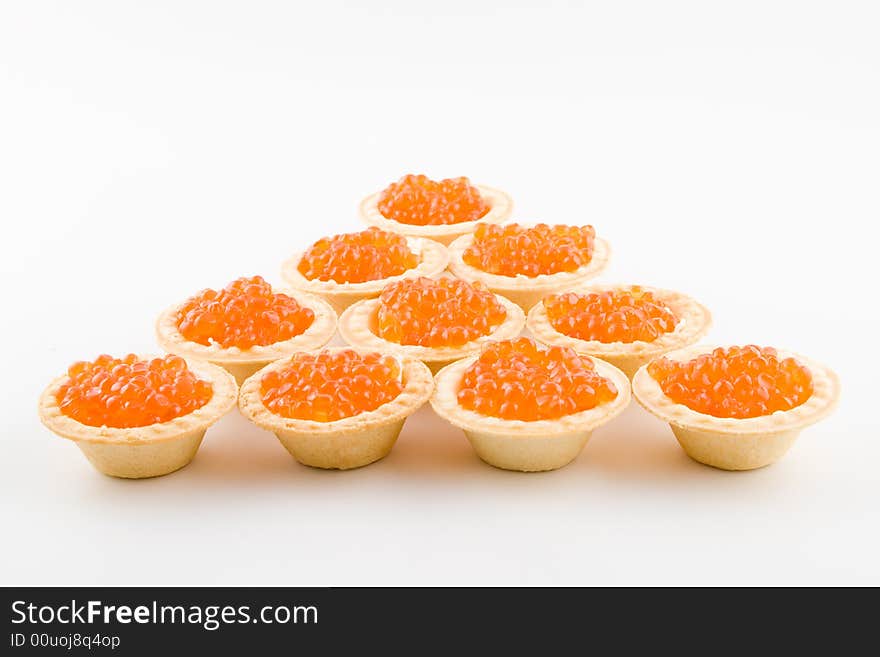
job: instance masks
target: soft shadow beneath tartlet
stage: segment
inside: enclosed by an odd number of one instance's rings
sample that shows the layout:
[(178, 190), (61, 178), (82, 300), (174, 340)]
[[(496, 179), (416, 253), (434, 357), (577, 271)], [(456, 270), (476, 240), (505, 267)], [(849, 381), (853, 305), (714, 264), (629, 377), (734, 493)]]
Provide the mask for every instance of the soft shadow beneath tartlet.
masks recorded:
[(660, 422), (633, 402), (620, 417), (598, 429), (574, 465), (590, 470), (595, 475), (605, 475), (619, 479), (626, 479), (642, 481), (692, 481), (696, 479), (711, 479), (748, 476), (748, 472), (730, 472), (703, 465), (693, 460), (683, 451), (667, 424)]

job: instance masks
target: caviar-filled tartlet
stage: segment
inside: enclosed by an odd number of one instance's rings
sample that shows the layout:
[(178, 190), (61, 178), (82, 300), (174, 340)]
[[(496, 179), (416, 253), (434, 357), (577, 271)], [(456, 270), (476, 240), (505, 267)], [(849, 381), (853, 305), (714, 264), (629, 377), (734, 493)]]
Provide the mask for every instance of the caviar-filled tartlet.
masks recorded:
[(512, 201), (508, 195), (498, 190), (481, 185), (474, 185), (465, 177), (454, 178), (435, 181), (423, 175), (407, 175), (380, 192), (371, 195), (362, 201), (360, 208), (362, 218), (368, 223), (379, 228), (408, 236), (429, 238), (447, 245), (459, 236), (473, 232), (479, 223), (498, 223), (506, 221), (512, 212)]
[(377, 297), (386, 284), (402, 279), (422, 276), (435, 277), (446, 269), (448, 262), (448, 252), (443, 244), (422, 238), (412, 238), (371, 227), (363, 231), (336, 235), (318, 240), (303, 253), (294, 256), (284, 263), (281, 275), (291, 287), (322, 296), (339, 314), (353, 303), (362, 299)]
[(436, 279), (422, 278), (401, 280), (385, 287), (378, 299), (363, 300), (349, 307), (340, 318), (340, 334), (351, 345), (358, 348), (379, 350), (421, 360), (434, 372), (453, 361), (478, 353), (487, 341), (517, 337), (525, 324), (524, 313), (516, 304), (491, 292), (480, 283), (471, 283), (447, 276)]
[(532, 335), (543, 344), (566, 346), (609, 362), (632, 377), (640, 366), (668, 352), (693, 344), (706, 334), (711, 324), (711, 314), (706, 308), (688, 296), (674, 291), (638, 286), (608, 285), (591, 285), (548, 296), (529, 310), (527, 325)]
[(456, 276), (464, 280), (482, 282), (491, 290), (514, 301), (526, 312), (545, 296), (576, 286), (601, 273), (607, 265), (610, 254), (608, 243), (596, 236), (593, 226), (575, 226), (538, 224), (530, 227), (517, 224), (502, 225), (479, 225), (473, 234), (458, 237), (449, 247), (449, 269)]
[(750, 345), (713, 348), (704, 346), (694, 346), (672, 352), (640, 368), (633, 379), (633, 391), (639, 402), (650, 412), (668, 423), (685, 452), (696, 461), (726, 470), (748, 470), (770, 465), (785, 454), (803, 428), (822, 419), (834, 409), (839, 393), (838, 379), (830, 369), (798, 355), (772, 348)]
[(240, 411), (256, 425), (273, 432), (292, 456), (302, 464), (325, 469), (347, 469), (360, 467), (381, 459), (390, 452), (407, 418), (427, 401), (433, 389), (433, 380), (427, 366), (417, 360), (345, 348), (329, 348), (316, 353), (300, 353), (269, 365), (252, 376), (242, 385), (239, 400)]
[(167, 351), (188, 358), (206, 361), (223, 367), (233, 375), (239, 383), (267, 364), (295, 352), (321, 348), (334, 336), (337, 318), (335, 311), (319, 297), (295, 290), (273, 289), (262, 277), (238, 278), (221, 290), (207, 289), (181, 303), (170, 307), (160, 315), (156, 325), (158, 343)]
[(595, 428), (609, 421), (623, 411), (630, 399), (629, 379), (620, 370), (605, 362), (564, 347), (545, 347), (527, 338), (488, 343), (481, 354), (448, 365), (437, 374), (435, 389), (431, 402), (434, 410), (452, 424), (461, 428), (482, 460), (496, 467), (520, 471), (543, 471), (557, 469), (569, 463), (578, 456)]
[(237, 386), (232, 376), (223, 369), (208, 363), (186, 360), (174, 355), (159, 357), (141, 357), (130, 354), (120, 359), (103, 354), (92, 362), (77, 362), (70, 366), (66, 374), (57, 378), (44, 391), (39, 400), (39, 415), (44, 425), (60, 437), (74, 441), (94, 467), (106, 475), (125, 478), (146, 478), (167, 474), (186, 466), (195, 456), (207, 428), (233, 408), (237, 397)]

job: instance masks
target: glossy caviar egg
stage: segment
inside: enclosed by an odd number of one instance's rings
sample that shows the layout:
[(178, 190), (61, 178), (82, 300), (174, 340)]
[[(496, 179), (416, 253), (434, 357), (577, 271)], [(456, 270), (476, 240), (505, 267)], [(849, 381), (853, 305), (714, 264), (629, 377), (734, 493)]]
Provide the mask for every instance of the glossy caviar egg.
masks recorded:
[(256, 345), (267, 345), (290, 339), (301, 334), (312, 325), (315, 315), (311, 309), (301, 306), (294, 298), (282, 293), (273, 293), (271, 286), (262, 278), (258, 276), (249, 278), (239, 278), (220, 290), (207, 289), (187, 301), (178, 312), (178, 329), (186, 339), (204, 345), (217, 344), (223, 348), (235, 347), (246, 349)]
[(423, 175), (414, 175), (410, 174), (391, 184), (379, 195), (378, 208), (382, 215), (398, 222), (413, 225), (445, 225), (478, 220), (488, 213), (491, 206), (480, 194), (479, 190), (470, 184), (467, 178), (463, 177), (434, 181)]
[(465, 408), (486, 415), (503, 419), (531, 421), (553, 419), (594, 408), (601, 404), (615, 399), (618, 393), (614, 383), (598, 374), (591, 359), (564, 347), (543, 347), (527, 337), (488, 344), (475, 363), (464, 372), (457, 395), (458, 403)]
[(787, 411), (804, 403), (813, 394), (812, 377), (809, 369), (793, 358), (780, 358), (776, 349), (750, 345), (719, 348), (685, 362), (661, 358), (648, 365), (648, 372), (659, 384), (664, 393), (674, 401), (687, 406), (693, 410), (717, 417), (746, 418), (763, 416), (778, 411)]
[(495, 224), (480, 224), (475, 231), (472, 243), (463, 251), (462, 258), (464, 263), (487, 273), (506, 276), (522, 275), (532, 277), (540, 275), (574, 271), (588, 264), (592, 258), (596, 232), (592, 226), (575, 226), (538, 224), (531, 227), (525, 227), (518, 224), (499, 225)]
[(378, 335), (386, 340), (400, 344), (432, 347), (459, 346), (479, 337), (487, 335), (506, 319), (506, 310), (493, 294), (482, 285), (450, 278), (432, 279), (423, 277), (402, 280), (389, 285), (382, 291), (377, 316)]
[(338, 235), (318, 240), (303, 254), (297, 266), (298, 270), (308, 280), (334, 281), (338, 283), (360, 283), (399, 275), (417, 266), (419, 258), (410, 250), (406, 237), (372, 227), (363, 231)]
[(183, 359), (173, 355), (141, 361), (136, 355), (130, 354), (120, 360), (105, 354), (90, 362), (76, 362), (68, 370), (68, 379), (59, 388), (56, 398), (62, 413), (83, 424), (96, 427), (131, 428), (165, 422), (187, 414), (203, 406), (211, 399), (213, 392), (211, 383), (200, 379), (189, 369)]
[(275, 414), (290, 418), (326, 422), (338, 420), (373, 410), (396, 398), (403, 390), (401, 367), (395, 358), (377, 353), (361, 354), (352, 350), (343, 351), (295, 354), (283, 368), (266, 372), (261, 381), (261, 396), (263, 404)]
[(637, 341), (652, 342), (662, 335), (675, 329), (679, 318), (651, 292), (634, 286), (626, 289), (583, 294), (563, 293), (547, 297), (542, 301), (551, 326), (561, 333), (577, 339), (607, 343), (617, 342), (630, 343)]

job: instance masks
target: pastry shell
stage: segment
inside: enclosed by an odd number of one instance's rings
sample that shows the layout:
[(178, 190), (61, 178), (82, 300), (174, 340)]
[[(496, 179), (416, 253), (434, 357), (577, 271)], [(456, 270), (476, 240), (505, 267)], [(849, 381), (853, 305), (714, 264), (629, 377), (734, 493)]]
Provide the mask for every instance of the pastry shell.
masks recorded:
[(332, 280), (323, 281), (306, 279), (297, 268), (303, 254), (298, 253), (283, 263), (281, 275), (285, 282), (293, 288), (322, 297), (339, 313), (359, 300), (378, 296), (384, 286), (400, 279), (418, 277), (436, 277), (446, 269), (449, 259), (446, 246), (430, 239), (407, 237), (409, 248), (420, 258), (418, 264), (413, 268), (399, 275), (376, 280), (357, 283), (338, 283)]
[(273, 292), (286, 294), (294, 298), (300, 305), (312, 309), (315, 315), (313, 323), (302, 333), (290, 339), (266, 345), (258, 345), (245, 349), (234, 347), (222, 347), (218, 344), (204, 345), (189, 340), (180, 333), (177, 320), (180, 309), (186, 302), (173, 305), (160, 315), (156, 323), (156, 334), (159, 345), (168, 352), (190, 359), (206, 361), (222, 367), (231, 373), (239, 384), (267, 364), (296, 352), (319, 349), (332, 339), (336, 331), (337, 315), (331, 306), (321, 298), (301, 291), (282, 288), (273, 288)]
[(624, 373), (608, 363), (591, 357), (599, 374), (613, 382), (619, 392), (615, 399), (591, 409), (572, 414), (553, 420), (521, 421), (490, 417), (462, 407), (457, 400), (457, 392), (464, 373), (479, 357), (470, 357), (447, 366), (437, 374), (431, 403), (436, 413), (454, 425), (462, 429), (479, 457), (488, 464), (502, 469), (526, 472), (554, 470), (567, 465), (580, 454), (595, 428), (606, 423), (621, 413), (629, 403), (631, 397), (629, 380)]
[(512, 213), (513, 205), (511, 198), (502, 191), (482, 185), (474, 185), (479, 191), (481, 196), (489, 202), (491, 206), (489, 212), (478, 220), (452, 224), (430, 225), (411, 225), (387, 218), (377, 209), (382, 192), (378, 192), (367, 197), (360, 203), (360, 215), (367, 224), (392, 232), (412, 237), (421, 237), (431, 239), (446, 245), (461, 235), (472, 233), (479, 223), (502, 223), (508, 220)]
[[(636, 341), (630, 343), (618, 342), (605, 343), (597, 340), (583, 340), (561, 333), (550, 324), (543, 300), (534, 305), (528, 313), (526, 324), (533, 337), (544, 344), (569, 347), (580, 353), (591, 355), (611, 363), (623, 371), (631, 378), (640, 367), (668, 352), (696, 343), (706, 334), (711, 326), (711, 313), (707, 308), (690, 297), (678, 292), (639, 285), (643, 290), (651, 292), (678, 317), (679, 321), (674, 330), (660, 336), (652, 342)], [(583, 295), (593, 293), (624, 289), (633, 287), (628, 285), (594, 284), (570, 289), (564, 291)]]
[(358, 302), (347, 309), (339, 319), (339, 333), (347, 343), (356, 348), (392, 353), (400, 357), (411, 358), (424, 362), (433, 373), (452, 362), (479, 353), (487, 342), (513, 338), (519, 335), (525, 323), (525, 316), (521, 308), (506, 298), (496, 295), (497, 300), (504, 306), (507, 313), (505, 320), (490, 333), (459, 346), (431, 347), (416, 345), (404, 345), (386, 340), (375, 333), (379, 299), (369, 299)]
[[(837, 376), (828, 368), (797, 354), (778, 350), (780, 358), (792, 357), (810, 369), (814, 391), (807, 401), (792, 409), (754, 418), (723, 418), (697, 412), (682, 404), (678, 404), (664, 394), (659, 384), (648, 372), (647, 365), (640, 367), (633, 379), (633, 392), (640, 404), (652, 414), (669, 423), (674, 435), (688, 456), (701, 463), (725, 470), (749, 470), (764, 467), (779, 460), (789, 449), (802, 429), (822, 419), (831, 413), (835, 407), (839, 396), (839, 382)], [(697, 345), (667, 353), (664, 357), (678, 361), (687, 361), (713, 350), (714, 346)]]
[[(187, 367), (201, 379), (210, 381), (213, 387), (213, 395), (206, 404), (190, 413), (162, 423), (130, 428), (96, 427), (83, 424), (64, 414), (59, 407), (56, 397), (59, 387), (69, 378), (65, 375), (57, 378), (43, 391), (39, 401), (39, 415), (43, 424), (58, 436), (74, 441), (94, 467), (105, 475), (133, 479), (155, 477), (171, 473), (187, 465), (194, 457), (207, 429), (235, 406), (238, 390), (234, 378), (224, 369), (206, 362), (187, 360)], [(139, 356), (144, 360), (155, 356)]]
[[(270, 411), (262, 402), (261, 381), (265, 373), (285, 367), (290, 359), (284, 359), (267, 366), (246, 380), (242, 386), (239, 397), (239, 406), (243, 415), (258, 426), (273, 432), (284, 447), (299, 463), (314, 467), (328, 469), (350, 469), (365, 466), (386, 456), (394, 445), (406, 419), (427, 401), (433, 389), (433, 378), (427, 366), (417, 360), (406, 358), (401, 359), (404, 389), (398, 397), (372, 411), (330, 422), (321, 422), (283, 417)], [(332, 348), (325, 351), (338, 352), (345, 348)]]
[(469, 281), (482, 281), (491, 291), (506, 297), (519, 305), (526, 313), (545, 296), (583, 284), (586, 280), (596, 277), (607, 267), (611, 252), (610, 245), (603, 239), (595, 237), (594, 248), (590, 262), (574, 271), (551, 274), (542, 274), (532, 277), (522, 275), (510, 276), (492, 274), (466, 264), (463, 260), (463, 253), (473, 242), (473, 234), (468, 234), (458, 238), (449, 245), (449, 269), (454, 276)]

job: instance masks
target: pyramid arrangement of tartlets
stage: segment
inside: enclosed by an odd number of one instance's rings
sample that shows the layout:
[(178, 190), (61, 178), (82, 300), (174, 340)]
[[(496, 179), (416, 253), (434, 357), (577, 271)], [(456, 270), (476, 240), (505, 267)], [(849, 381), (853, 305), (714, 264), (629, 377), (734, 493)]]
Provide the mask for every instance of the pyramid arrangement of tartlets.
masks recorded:
[[(158, 316), (155, 335), (166, 355), (110, 357), (75, 363), (43, 391), (38, 409), (43, 423), (57, 435), (74, 441), (99, 472), (128, 479), (170, 474), (192, 461), (207, 429), (235, 406), (253, 423), (273, 432), (296, 461), (318, 468), (349, 469), (370, 464), (390, 453), (407, 417), (429, 401), (436, 413), (463, 431), (482, 461), (510, 471), (545, 471), (562, 467), (579, 456), (593, 430), (622, 413), (633, 395), (648, 411), (668, 423), (686, 453), (699, 462), (729, 470), (757, 469), (781, 458), (804, 427), (825, 417), (836, 404), (840, 386), (832, 370), (801, 356), (765, 346), (697, 346), (710, 327), (711, 313), (699, 302), (680, 292), (643, 286), (590, 283), (607, 266), (611, 247), (589, 226), (509, 223), (513, 204), (506, 193), (460, 178), (437, 181), (410, 174), (360, 203), (366, 230), (322, 238), (287, 260), (280, 268), (284, 287), (273, 287), (259, 276), (238, 278), (221, 289), (207, 289), (178, 300)], [(326, 347), (338, 332), (348, 347)]]

